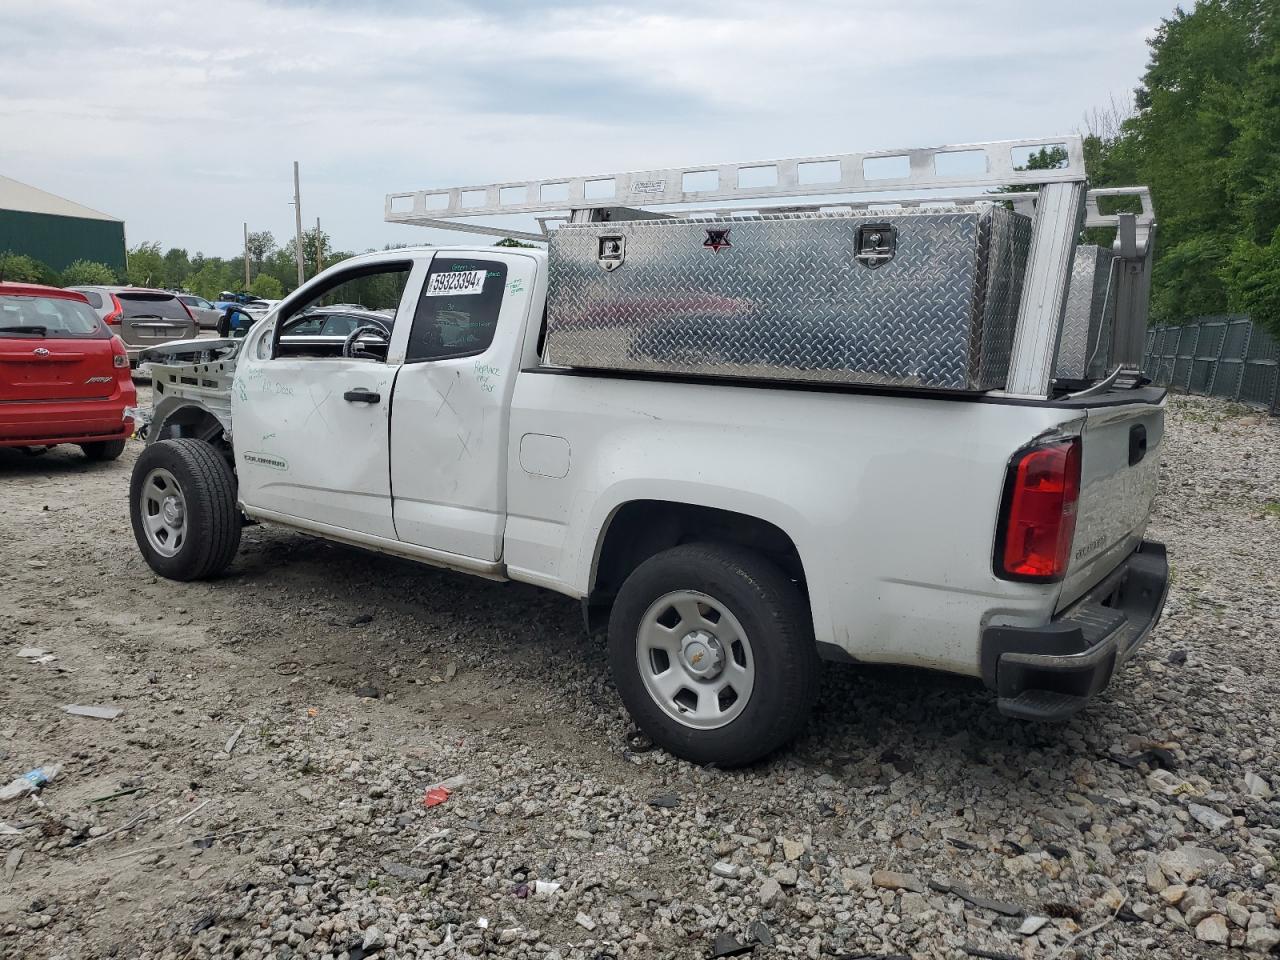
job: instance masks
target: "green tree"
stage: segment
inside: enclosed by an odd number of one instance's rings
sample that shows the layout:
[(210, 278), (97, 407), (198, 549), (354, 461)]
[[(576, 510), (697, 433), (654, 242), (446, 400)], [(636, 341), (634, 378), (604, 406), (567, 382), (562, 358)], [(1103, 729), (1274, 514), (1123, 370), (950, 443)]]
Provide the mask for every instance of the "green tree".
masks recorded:
[(218, 258), (203, 258), (200, 268), (186, 279), (186, 288), (192, 292), (210, 300), (217, 299), (219, 294), (225, 289), (237, 289), (242, 285), (243, 277), (238, 275), (236, 270), (230, 266), (228, 262)]
[(499, 240), (492, 245), (497, 247), (520, 248), (534, 248), (535, 244), (525, 242), (512, 238), (507, 237)]
[(284, 294), (283, 285), (276, 279), (269, 275), (259, 275), (250, 286), (248, 292), (263, 299), (281, 299)]
[(276, 242), (273, 235), (270, 231), (261, 231), (259, 232), (250, 232), (247, 237), (246, 248), (250, 262), (251, 275), (255, 276), (261, 272), (264, 261), (276, 250)]
[(164, 285), (174, 289), (182, 289), (188, 276), (192, 270), (187, 250), (180, 248), (170, 248), (164, 255), (163, 259), (164, 267)]
[(111, 285), (116, 284), (117, 278), (111, 268), (101, 263), (80, 259), (71, 263), (61, 274), (60, 281), (62, 286)]
[(164, 260), (161, 254), (159, 242), (143, 242), (128, 251), (126, 275), (126, 282), (133, 286), (148, 287), (163, 285), (166, 281)]
[(1118, 133), (1085, 141), (1091, 182), (1101, 186), (1145, 183), (1151, 187), (1159, 224), (1152, 294), (1152, 319), (1175, 323), (1202, 314), (1245, 308), (1280, 333), (1280, 312), (1273, 307), (1276, 231), (1280, 224), (1280, 43), (1280, 6), (1273, 0), (1202, 0), (1189, 10), (1178, 9), (1164, 19), (1149, 42), (1151, 55), (1134, 100), (1136, 114), (1122, 123)]
[(50, 285), (56, 285), (59, 278), (49, 266), (29, 256), (6, 251), (0, 253), (0, 281), (35, 283)]

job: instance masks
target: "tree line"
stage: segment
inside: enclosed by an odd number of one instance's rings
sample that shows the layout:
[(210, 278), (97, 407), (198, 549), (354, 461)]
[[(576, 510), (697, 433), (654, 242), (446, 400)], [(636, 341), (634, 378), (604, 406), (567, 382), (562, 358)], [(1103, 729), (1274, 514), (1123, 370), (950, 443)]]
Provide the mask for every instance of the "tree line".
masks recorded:
[(1151, 56), (1131, 104), (1093, 113), (1085, 147), (1092, 186), (1149, 185), (1158, 223), (1151, 309), (1152, 322), (1180, 322), (1202, 315), (1239, 311), (1280, 335), (1280, 5), (1274, 0), (1201, 0), (1188, 12), (1180, 8), (1162, 21), (1149, 43)]
[[(247, 250), (249, 282), (246, 287), (245, 256), (227, 258), (206, 256), (198, 251), (193, 257), (184, 248), (170, 248), (162, 253), (160, 242), (143, 242), (127, 250), (127, 269), (121, 276), (104, 264), (79, 259), (60, 272), (28, 256), (0, 251), (0, 280), (63, 286), (108, 285), (122, 284), (190, 292), (214, 301), (222, 291), (246, 292), (265, 299), (279, 299), (297, 287), (297, 264), (293, 240), (280, 247), (270, 231), (248, 234)], [(328, 233), (314, 229), (303, 232), (304, 277), (313, 277), (323, 268), (356, 255), (356, 251), (333, 251)], [(518, 241), (507, 239), (498, 241), (498, 246), (531, 246)], [(383, 247), (392, 250), (406, 245), (402, 244)]]

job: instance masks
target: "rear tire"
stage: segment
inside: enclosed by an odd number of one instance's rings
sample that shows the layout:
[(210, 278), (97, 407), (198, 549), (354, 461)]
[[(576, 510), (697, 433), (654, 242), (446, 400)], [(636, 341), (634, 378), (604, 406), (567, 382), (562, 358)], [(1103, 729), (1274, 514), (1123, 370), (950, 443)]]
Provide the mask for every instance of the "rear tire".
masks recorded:
[(150, 568), (168, 579), (187, 581), (212, 577), (222, 572), (232, 561), (239, 547), (242, 522), (236, 503), (236, 480), (222, 455), (210, 444), (190, 438), (157, 441), (145, 447), (135, 463), (130, 484), (130, 512), (135, 539)]
[(113, 440), (111, 441), (100, 441), (85, 443), (79, 445), (86, 459), (93, 461), (111, 461), (117, 459), (123, 454), (125, 447), (125, 440)]
[(612, 673), (624, 703), (640, 729), (667, 751), (695, 763), (734, 767), (752, 763), (791, 741), (804, 727), (817, 692), (820, 668), (805, 597), (795, 583), (764, 557), (736, 545), (684, 544), (657, 554), (638, 566), (621, 586), (609, 620), (609, 653)]

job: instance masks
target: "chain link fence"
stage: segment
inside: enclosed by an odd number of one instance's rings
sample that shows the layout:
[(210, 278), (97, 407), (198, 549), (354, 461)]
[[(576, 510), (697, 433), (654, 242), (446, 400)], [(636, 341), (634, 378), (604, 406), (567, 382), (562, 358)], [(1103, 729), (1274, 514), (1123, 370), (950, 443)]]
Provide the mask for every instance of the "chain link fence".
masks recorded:
[(1156, 383), (1195, 394), (1219, 397), (1267, 408), (1272, 415), (1280, 415), (1280, 346), (1272, 336), (1245, 316), (1210, 316), (1179, 326), (1156, 327), (1148, 330), (1144, 353), (1144, 371)]

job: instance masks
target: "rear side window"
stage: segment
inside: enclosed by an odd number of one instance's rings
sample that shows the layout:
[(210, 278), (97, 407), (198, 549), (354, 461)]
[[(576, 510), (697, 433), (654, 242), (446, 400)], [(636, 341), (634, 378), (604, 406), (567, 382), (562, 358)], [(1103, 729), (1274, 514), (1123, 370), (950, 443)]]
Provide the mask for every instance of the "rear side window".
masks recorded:
[(0, 295), (0, 338), (64, 338), (86, 338), (107, 337), (111, 335), (93, 310), (85, 303), (64, 298), (8, 295)]
[(436, 256), (433, 260), (426, 283), (418, 300), (406, 354), (406, 362), (447, 359), (476, 355), (487, 349), (493, 340), (504, 292), (507, 269), (505, 263), (478, 259)]
[(190, 317), (182, 304), (173, 295), (138, 293), (118, 293), (117, 298), (121, 304), (126, 318), (151, 318), (189, 321)]
[(81, 291), (83, 296), (89, 301), (90, 305), (96, 309), (101, 309), (104, 303), (102, 295), (95, 291)]

